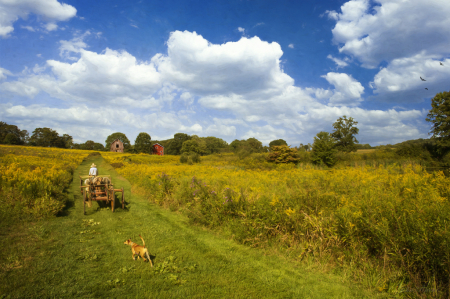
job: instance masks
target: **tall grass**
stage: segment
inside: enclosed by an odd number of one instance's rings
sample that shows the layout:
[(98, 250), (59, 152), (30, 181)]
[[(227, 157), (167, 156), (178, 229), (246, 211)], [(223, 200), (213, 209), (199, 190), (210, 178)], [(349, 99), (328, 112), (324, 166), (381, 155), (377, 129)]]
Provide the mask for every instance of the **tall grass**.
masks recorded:
[(203, 160), (201, 165), (177, 165), (173, 157), (131, 156), (129, 163), (120, 157), (106, 154), (105, 158), (112, 162), (121, 160), (122, 166), (118, 171), (132, 182), (136, 190), (146, 195), (153, 202), (171, 209), (184, 211), (196, 223), (223, 230), (239, 242), (256, 247), (265, 247), (275, 244), (293, 252), (291, 256), (301, 259), (311, 259), (345, 269), (352, 268), (354, 278), (366, 275), (365, 282), (369, 281), (371, 273), (378, 273), (370, 284), (381, 291), (418, 293), (428, 290), (439, 296), (448, 296), (450, 261), (450, 233), (449, 228), (450, 214), (448, 185), (450, 180), (440, 172), (428, 173), (419, 165), (402, 161), (398, 163), (380, 163), (374, 162), (372, 166), (356, 161), (353, 167), (342, 166), (332, 169), (323, 170), (306, 163), (299, 166), (267, 164), (256, 155), (243, 161), (230, 155), (209, 157)]
[(0, 216), (3, 221), (8, 221), (12, 219), (36, 219), (55, 215), (63, 209), (65, 204), (66, 198), (64, 191), (69, 185), (72, 180), (72, 175), (74, 170), (89, 153), (75, 150), (67, 150), (51, 148), (46, 148), (15, 146), (8, 146), (2, 145), (0, 148), (0, 197), (2, 200), (0, 207)]

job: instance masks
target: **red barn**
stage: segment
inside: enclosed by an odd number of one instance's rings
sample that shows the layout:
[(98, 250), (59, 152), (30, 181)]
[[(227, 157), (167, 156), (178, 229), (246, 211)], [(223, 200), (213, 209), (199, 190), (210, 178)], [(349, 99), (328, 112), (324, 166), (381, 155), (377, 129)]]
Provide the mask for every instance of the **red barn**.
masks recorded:
[(160, 145), (159, 143), (155, 143), (152, 147), (152, 154), (160, 155), (160, 156), (164, 155), (164, 146)]

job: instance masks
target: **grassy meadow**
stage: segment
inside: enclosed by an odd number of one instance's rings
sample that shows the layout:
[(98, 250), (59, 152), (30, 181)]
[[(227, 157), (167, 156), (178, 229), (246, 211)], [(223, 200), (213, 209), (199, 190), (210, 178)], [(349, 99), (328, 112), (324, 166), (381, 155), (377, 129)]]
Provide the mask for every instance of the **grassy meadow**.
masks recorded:
[[(66, 205), (54, 218), (41, 216), (37, 219), (24, 221), (12, 218), (2, 223), (0, 262), (0, 298), (306, 298), (361, 298), (386, 297), (381, 293), (355, 286), (345, 277), (319, 271), (313, 265), (303, 266), (282, 255), (264, 253), (260, 250), (243, 245), (196, 225), (189, 225), (189, 217), (149, 203), (148, 198), (139, 195), (135, 188), (98, 154), (88, 152), (89, 156), (85, 156), (72, 171), (73, 178), (63, 193)], [(99, 174), (110, 174), (115, 187), (125, 189), (126, 208), (122, 210), (118, 202), (114, 214), (109, 206), (94, 202), (84, 216), (78, 176), (87, 174), (91, 163), (98, 165)], [(122, 243), (129, 238), (141, 244), (139, 234), (143, 236), (152, 257), (154, 268), (140, 260), (132, 261), (130, 247)], [(30, 148), (30, 160), (36, 151), (44, 156), (53, 153), (42, 148)], [(25, 161), (28, 148), (16, 148), (15, 152), (22, 154)], [(0, 145), (2, 154), (11, 149)], [(4, 185), (8, 182), (8, 177), (2, 177)], [(30, 211), (23, 210), (24, 216)]]
[[(362, 298), (384, 297), (397, 298), (448, 298), (450, 269), (449, 194), (449, 179), (441, 172), (426, 172), (423, 161), (400, 160), (388, 151), (359, 152), (340, 156), (338, 163), (333, 169), (310, 164), (305, 153), (300, 164), (277, 164), (266, 162), (264, 154), (254, 154), (243, 157), (230, 153), (200, 157), (202, 162), (191, 165), (180, 163), (180, 157), (12, 146), (0, 146), (0, 214), (2, 227), (0, 261), (0, 298), (17, 298), (38, 296), (42, 298), (83, 297), (228, 298)], [(125, 187), (126, 210), (122, 210), (118, 205), (114, 214), (104, 205), (95, 202), (84, 217), (78, 176), (87, 174), (91, 162), (98, 164), (100, 174), (111, 174), (116, 187)], [(143, 235), (154, 259), (155, 267), (150, 270), (148, 264), (131, 260), (130, 248), (122, 244), (127, 237), (140, 244), (139, 234)], [(30, 285), (23, 285), (21, 281), (30, 281)]]

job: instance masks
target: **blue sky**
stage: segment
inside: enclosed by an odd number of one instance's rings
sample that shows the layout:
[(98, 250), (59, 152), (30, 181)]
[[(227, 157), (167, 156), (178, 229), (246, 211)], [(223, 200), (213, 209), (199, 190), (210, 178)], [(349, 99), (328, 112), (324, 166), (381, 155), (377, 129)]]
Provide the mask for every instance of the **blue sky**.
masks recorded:
[(37, 127), (49, 127), (73, 136), (76, 143), (91, 140), (103, 143), (108, 135), (114, 132), (124, 132), (132, 142), (140, 132), (148, 132), (154, 141), (170, 138), (177, 132), (222, 138), (227, 141), (254, 137), (266, 144), (275, 139), (283, 138), (292, 146), (313, 142), (313, 137), (320, 131), (333, 131), (332, 124), (344, 114), (358, 121), (358, 142), (376, 145), (427, 137), (431, 125), (425, 121), (430, 105), (430, 100), (436, 93), (450, 90), (450, 2), (442, 0), (376, 1), (355, 0), (344, 1), (112, 1), (0, 0), (0, 120), (31, 132)]

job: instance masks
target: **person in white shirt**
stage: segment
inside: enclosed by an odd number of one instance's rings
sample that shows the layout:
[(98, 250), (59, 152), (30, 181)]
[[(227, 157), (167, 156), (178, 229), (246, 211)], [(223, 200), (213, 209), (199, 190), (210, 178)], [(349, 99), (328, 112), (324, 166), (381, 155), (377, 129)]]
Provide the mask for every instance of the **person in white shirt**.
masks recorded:
[(89, 176), (96, 176), (98, 175), (98, 171), (95, 164), (93, 162), (92, 164), (89, 172)]

